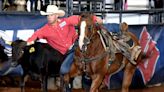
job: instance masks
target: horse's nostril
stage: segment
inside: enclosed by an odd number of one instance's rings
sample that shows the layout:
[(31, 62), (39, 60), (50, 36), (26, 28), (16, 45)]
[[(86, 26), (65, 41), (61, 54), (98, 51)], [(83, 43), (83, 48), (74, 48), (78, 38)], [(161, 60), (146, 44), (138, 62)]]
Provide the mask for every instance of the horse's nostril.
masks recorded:
[(84, 53), (85, 52), (87, 48), (85, 44), (84, 46), (83, 44), (81, 52)]
[(89, 38), (86, 38), (85, 36), (84, 40), (84, 44), (89, 44), (90, 42)]

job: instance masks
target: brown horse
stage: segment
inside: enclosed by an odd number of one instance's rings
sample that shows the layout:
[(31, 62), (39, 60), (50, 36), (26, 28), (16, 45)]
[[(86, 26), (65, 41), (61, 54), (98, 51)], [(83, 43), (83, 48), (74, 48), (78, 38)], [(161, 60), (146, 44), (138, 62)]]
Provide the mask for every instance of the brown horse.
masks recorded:
[[(128, 89), (131, 83), (133, 75), (135, 71), (137, 65), (142, 58), (143, 54), (144, 53), (139, 50), (140, 45), (135, 35), (127, 31), (128, 27), (124, 22), (121, 26), (121, 30), (126, 32), (130, 38), (133, 42), (133, 46), (131, 46), (128, 50), (132, 52), (137, 50), (140, 52), (134, 53), (133, 53), (135, 58), (134, 59), (135, 64), (131, 62), (129, 58), (119, 50), (118, 51), (117, 46), (112, 43), (119, 44), (119, 42), (113, 38), (113, 36), (109, 33), (100, 25), (95, 24), (93, 20), (93, 15), (91, 14), (82, 14), (81, 17), (79, 24), (79, 32), (78, 30), (79, 38), (79, 42), (78, 46), (75, 50), (75, 52), (74, 61), (68, 74), (64, 75), (64, 81), (65, 83), (69, 83), (70, 78), (74, 77), (78, 75), (82, 75), (84, 73), (88, 75), (92, 79), (92, 83), (90, 88), (90, 92), (98, 92), (102, 83), (104, 79), (105, 75), (114, 73), (118, 71), (119, 70), (124, 69), (124, 75), (122, 87), (122, 92), (128, 92)], [(102, 41), (101, 39), (107, 40), (105, 38), (109, 39), (106, 41)]]

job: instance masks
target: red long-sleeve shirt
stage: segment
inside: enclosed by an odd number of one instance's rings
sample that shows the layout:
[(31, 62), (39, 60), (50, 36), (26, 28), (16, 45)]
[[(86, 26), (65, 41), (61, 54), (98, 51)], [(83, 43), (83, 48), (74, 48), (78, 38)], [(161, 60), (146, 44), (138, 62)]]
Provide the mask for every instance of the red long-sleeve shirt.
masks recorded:
[[(61, 20), (57, 23), (58, 24), (54, 26), (49, 24), (46, 24), (41, 28), (35, 32), (34, 33), (27, 41), (28, 42), (30, 42), (36, 40), (37, 38), (42, 39), (46, 39), (48, 44), (63, 54), (65, 54), (73, 43), (74, 43), (78, 36), (75, 30), (75, 27), (73, 26), (77, 25), (80, 19), (80, 17), (78, 16), (69, 16), (71, 17), (60, 19)], [(95, 17), (94, 18), (95, 20)]]

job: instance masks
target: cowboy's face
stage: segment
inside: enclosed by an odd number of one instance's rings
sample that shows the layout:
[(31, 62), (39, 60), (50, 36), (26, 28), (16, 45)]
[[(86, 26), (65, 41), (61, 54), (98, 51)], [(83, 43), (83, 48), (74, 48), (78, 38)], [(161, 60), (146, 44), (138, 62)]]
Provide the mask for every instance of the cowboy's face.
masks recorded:
[(48, 23), (53, 25), (54, 24), (57, 22), (58, 16), (57, 14), (50, 14), (52, 15), (47, 15), (47, 17)]

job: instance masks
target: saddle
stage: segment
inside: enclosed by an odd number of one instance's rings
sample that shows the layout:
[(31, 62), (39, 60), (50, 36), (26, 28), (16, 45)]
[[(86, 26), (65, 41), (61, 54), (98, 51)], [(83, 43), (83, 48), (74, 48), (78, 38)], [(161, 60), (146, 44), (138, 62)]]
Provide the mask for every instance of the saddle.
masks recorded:
[[(141, 51), (141, 50), (140, 46), (133, 47), (133, 50), (130, 45), (131, 44), (126, 43), (129, 41), (132, 41), (131, 38), (126, 35), (125, 37), (127, 38), (124, 39), (120, 38), (120, 34), (118, 33), (111, 33), (106, 30), (107, 29), (101, 28), (100, 32), (99, 30), (98, 32), (100, 36), (100, 38), (105, 49), (107, 51), (111, 54), (111, 59), (110, 57), (109, 61), (114, 61), (115, 57), (115, 53), (121, 53), (134, 65), (138, 64), (135, 61), (138, 57)], [(120, 40), (126, 40), (125, 42)]]
[(109, 32), (108, 33), (106, 29), (102, 28), (100, 29), (102, 30), (98, 31), (98, 32), (100, 36), (101, 41), (105, 50), (106, 51), (110, 53), (108, 54), (111, 54), (110, 60), (108, 61), (114, 61), (115, 57), (115, 53), (117, 52), (115, 47), (114, 46), (112, 42), (113, 42), (111, 34)]

